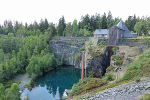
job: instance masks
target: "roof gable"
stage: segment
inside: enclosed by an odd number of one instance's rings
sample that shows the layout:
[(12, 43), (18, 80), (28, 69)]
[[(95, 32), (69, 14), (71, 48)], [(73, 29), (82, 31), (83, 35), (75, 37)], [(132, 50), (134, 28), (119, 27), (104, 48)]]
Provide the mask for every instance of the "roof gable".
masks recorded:
[(122, 20), (116, 25), (119, 27), (125, 30), (124, 33), (124, 37), (133, 37), (133, 36), (130, 32), (128, 28), (126, 26)]

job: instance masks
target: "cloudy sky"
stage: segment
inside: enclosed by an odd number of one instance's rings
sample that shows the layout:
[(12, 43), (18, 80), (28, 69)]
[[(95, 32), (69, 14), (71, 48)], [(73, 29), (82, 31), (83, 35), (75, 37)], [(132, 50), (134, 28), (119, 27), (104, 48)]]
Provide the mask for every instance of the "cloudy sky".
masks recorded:
[(138, 16), (142, 17), (143, 16), (150, 16), (150, 0), (0, 0), (0, 24), (3, 24), (4, 20), (13, 20), (11, 21), (17, 20), (24, 23), (27, 22), (27, 23), (31, 23), (35, 20), (40, 23), (40, 19), (44, 19), (47, 18), (49, 22), (58, 23), (59, 17), (60, 19), (63, 14), (66, 22), (73, 22), (74, 19), (80, 20), (82, 15), (88, 14), (91, 15), (95, 15), (95, 13), (99, 13), (102, 15), (105, 11), (107, 15), (110, 10), (114, 18), (118, 16), (124, 20), (128, 18), (128, 16), (133, 16), (135, 13), (137, 17)]

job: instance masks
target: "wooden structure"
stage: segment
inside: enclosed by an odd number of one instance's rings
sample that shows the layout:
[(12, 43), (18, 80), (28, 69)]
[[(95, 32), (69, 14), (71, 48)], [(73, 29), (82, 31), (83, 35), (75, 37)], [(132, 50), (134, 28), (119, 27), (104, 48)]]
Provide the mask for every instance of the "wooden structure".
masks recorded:
[(85, 52), (83, 52), (82, 59), (82, 69), (81, 76), (81, 80), (85, 79), (84, 78), (84, 63), (85, 57), (84, 59), (85, 55)]
[(125, 30), (121, 28), (120, 28), (117, 26), (113, 26), (109, 28), (108, 31), (107, 36), (108, 34), (107, 38), (108, 36), (108, 46), (116, 46), (118, 42), (118, 38), (119, 40), (122, 36), (123, 37), (124, 34), (123, 34)]

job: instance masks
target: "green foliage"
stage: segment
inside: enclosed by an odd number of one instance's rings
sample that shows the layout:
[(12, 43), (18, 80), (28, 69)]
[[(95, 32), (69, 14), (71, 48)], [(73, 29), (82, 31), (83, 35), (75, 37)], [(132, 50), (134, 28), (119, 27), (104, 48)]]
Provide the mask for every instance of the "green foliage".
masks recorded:
[(85, 47), (81, 48), (80, 47), (79, 51), (85, 51)]
[(113, 47), (112, 50), (114, 55), (116, 55), (116, 47)]
[(34, 86), (34, 82), (33, 79), (31, 79), (29, 84), (32, 86)]
[(115, 67), (113, 66), (109, 66), (107, 69), (107, 70), (112, 71), (114, 71)]
[(150, 46), (150, 38), (145, 38), (143, 39), (139, 39), (140, 43), (141, 42), (147, 43), (147, 48), (149, 48)]
[(20, 90), (19, 85), (15, 83), (13, 83), (11, 87), (8, 91), (5, 97), (5, 100), (22, 100), (20, 99), (21, 93), (19, 92)]
[(137, 82), (141, 81), (140, 80), (140, 78), (141, 77), (138, 76), (134, 77), (134, 81)]
[(131, 63), (127, 66), (127, 70), (122, 78), (122, 80), (126, 80), (133, 79), (135, 78), (135, 80), (137, 76), (140, 77), (145, 76), (149, 76), (150, 74), (149, 75), (150, 67), (149, 68), (150, 60), (150, 51), (148, 48), (148, 50), (143, 53), (144, 54), (139, 55), (137, 60), (136, 60), (132, 63)]
[(122, 80), (128, 80), (132, 77), (130, 77), (130, 74), (131, 73), (127, 72), (123, 75)]
[(107, 83), (103, 80), (98, 78), (85, 78), (85, 80), (84, 78), (82, 82), (81, 79), (78, 83), (73, 85), (72, 87), (72, 91), (70, 93), (69, 91), (69, 96), (72, 96), (80, 93), (84, 91), (89, 90), (93, 88), (102, 86)]
[(65, 63), (64, 56), (62, 56), (61, 60), (61, 64), (59, 65), (64, 65)]
[(77, 86), (75, 83), (72, 87), (72, 92), (73, 94), (71, 95), (79, 93), (80, 91), (81, 93), (82, 87), (81, 86)]
[(89, 93), (86, 97), (86, 99), (90, 98), (90, 97)]
[(78, 35), (78, 29), (77, 20), (74, 20), (73, 23), (73, 35)]
[(4, 86), (2, 85), (4, 84), (0, 84), (0, 99), (3, 100), (4, 100), (5, 90)]
[(91, 71), (89, 73), (89, 78), (93, 78), (94, 77), (94, 73), (95, 72)]
[(79, 52), (77, 55), (76, 53), (74, 59), (75, 61), (79, 60), (80, 56)]
[(123, 58), (119, 56), (115, 55), (112, 55), (112, 60), (114, 60), (116, 65), (122, 65), (123, 61)]
[(150, 93), (146, 93), (142, 95), (139, 99), (140, 100), (150, 100)]
[(58, 63), (57, 65), (57, 61), (54, 55), (55, 54), (47, 54), (45, 55), (33, 56), (30, 61), (28, 67), (27, 65), (26, 70), (30, 77), (32, 77), (34, 79), (39, 76), (43, 75), (43, 73), (45, 73), (55, 68), (56, 66), (57, 68)]
[(149, 32), (150, 30), (150, 16), (149, 19), (147, 21), (147, 26)]
[(112, 81), (113, 79), (113, 75), (112, 74), (108, 74), (106, 78), (106, 81)]
[(69, 36), (73, 36), (73, 31), (71, 23), (68, 23), (65, 29), (63, 34), (65, 35), (63, 36), (71, 37)]

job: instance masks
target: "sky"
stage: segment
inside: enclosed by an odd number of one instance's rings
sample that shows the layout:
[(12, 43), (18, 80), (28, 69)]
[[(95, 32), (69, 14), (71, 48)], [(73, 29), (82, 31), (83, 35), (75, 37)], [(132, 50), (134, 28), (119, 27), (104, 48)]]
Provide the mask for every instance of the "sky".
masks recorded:
[(62, 16), (62, 14), (65, 18), (66, 23), (71, 22), (75, 19), (78, 21), (80, 21), (82, 14), (83, 16), (87, 14), (91, 15), (95, 15), (97, 13), (101, 15), (104, 14), (105, 11), (107, 16), (109, 11), (111, 11), (113, 18), (117, 17), (122, 18), (123, 22), (124, 21), (129, 17), (127, 16), (132, 16), (135, 14), (140, 17), (145, 16), (150, 16), (150, 9), (149, 4), (150, 6), (150, 0), (0, 0), (0, 24), (2, 25), (4, 22), (4, 20), (10, 20), (14, 21), (16, 20), (23, 23), (23, 25), (26, 21), (29, 25), (29, 23), (33, 23), (35, 20), (39, 23), (41, 19), (43, 19), (47, 18), (49, 22), (58, 23), (59, 20)]

